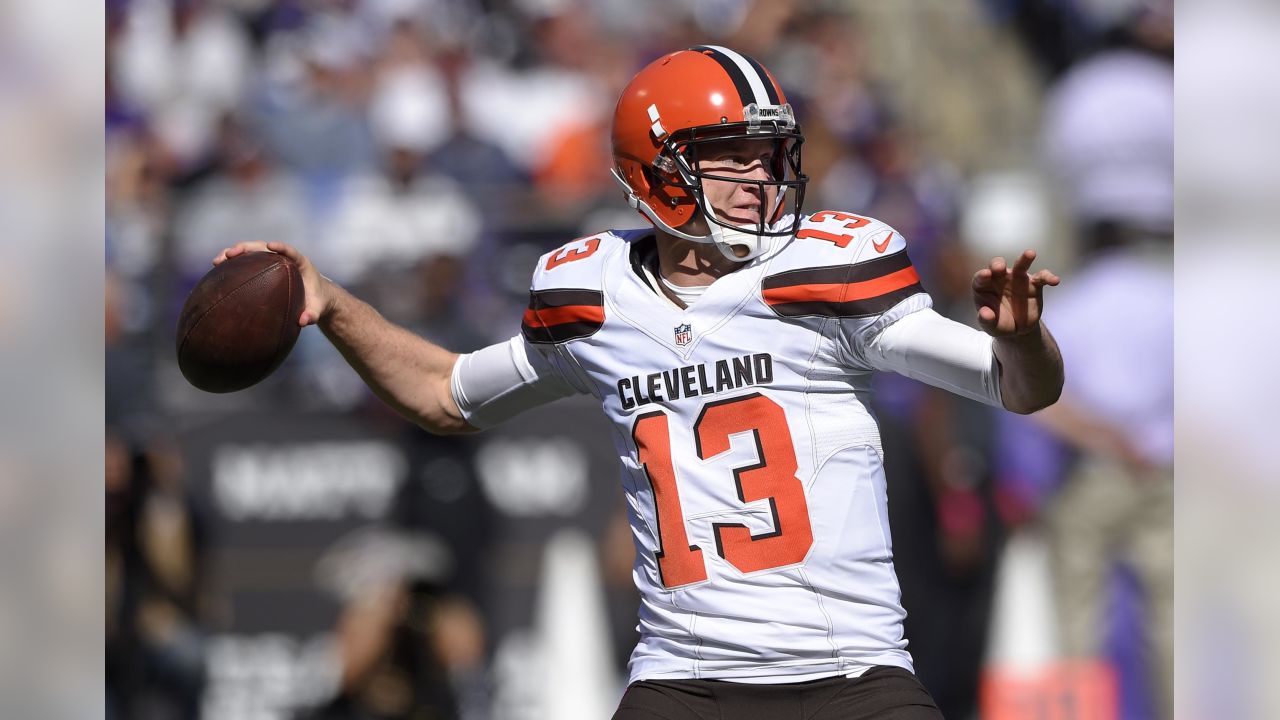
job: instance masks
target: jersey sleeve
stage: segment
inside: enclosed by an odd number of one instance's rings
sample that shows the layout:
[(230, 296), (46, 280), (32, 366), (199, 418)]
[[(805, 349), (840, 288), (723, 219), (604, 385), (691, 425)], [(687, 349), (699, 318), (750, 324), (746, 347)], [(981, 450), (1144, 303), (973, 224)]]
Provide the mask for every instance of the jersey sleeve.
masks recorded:
[(575, 376), (564, 371), (563, 362), (553, 353), (546, 353), (528, 344), (523, 336), (515, 336), (506, 342), (493, 345), (472, 353), (461, 355), (454, 366), (451, 378), (451, 389), (454, 400), (467, 422), (477, 429), (487, 429), (531, 408), (565, 397), (586, 392)]
[(765, 301), (782, 316), (816, 316), (834, 318), (836, 351), (850, 369), (857, 371), (879, 370), (895, 372), (974, 400), (996, 406), (1001, 406), (1000, 370), (992, 348), (992, 339), (985, 333), (947, 319), (932, 310), (932, 300), (925, 291), (907, 253), (907, 243), (900, 233), (880, 221), (843, 212), (821, 211), (806, 218), (795, 238), (808, 243), (803, 254), (803, 266), (767, 277), (762, 285)]
[(875, 370), (892, 371), (973, 400), (997, 407), (1002, 407), (999, 365), (993, 351), (993, 338), (985, 333), (941, 316), (930, 308), (909, 314), (888, 325), (869, 339), (863, 351), (866, 362)]

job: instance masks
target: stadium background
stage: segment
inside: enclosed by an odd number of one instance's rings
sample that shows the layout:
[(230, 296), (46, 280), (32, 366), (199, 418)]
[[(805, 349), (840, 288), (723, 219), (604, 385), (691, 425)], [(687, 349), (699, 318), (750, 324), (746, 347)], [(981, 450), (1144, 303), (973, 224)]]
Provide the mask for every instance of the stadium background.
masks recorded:
[[(1087, 260), (1076, 223), (1099, 201), (1132, 209), (1161, 188), (1161, 178), (1129, 172), (1113, 198), (1081, 198), (1106, 170), (1150, 166), (1149, 158), (1104, 156), (1083, 172), (1056, 152), (1054, 94), (1068, 74), (1127, 29), (1141, 2), (993, 0), (886, 2), (524, 0), (107, 0), (107, 626), (108, 718), (590, 718), (607, 716), (621, 691), (635, 624), (629, 540), (607, 436), (590, 404), (568, 402), (537, 410), (497, 431), (466, 438), (432, 438), (390, 415), (314, 329), (307, 331), (285, 366), (261, 386), (230, 396), (207, 396), (186, 385), (175, 367), (172, 331), (181, 302), (219, 248), (242, 239), (286, 240), (392, 319), (456, 351), (475, 349), (515, 333), (535, 257), (569, 239), (638, 221), (608, 176), (607, 129), (616, 93), (636, 69), (664, 52), (711, 40), (757, 56), (779, 77), (805, 128), (810, 211), (830, 207), (878, 216), (904, 232), (939, 311), (968, 322), (968, 276), (984, 258), (1034, 245), (1067, 282)], [(1075, 693), (1087, 709), (1098, 684), (1054, 685), (1052, 625), (1037, 521), (1071, 455), (1038, 427), (886, 377), (878, 395), (889, 460), (894, 538), (917, 669), (950, 717), (1027, 717), (1040, 710), (1065, 713), (1056, 695)], [(1132, 577), (1120, 572), (1107, 621), (1117, 717), (1155, 717), (1136, 631), (1142, 620)], [(1120, 123), (1173, 167), (1159, 118), (1117, 116), (1094, 127), (1066, 124), (1076, 150)], [(952, 493), (936, 489), (939, 473), (950, 476)]]

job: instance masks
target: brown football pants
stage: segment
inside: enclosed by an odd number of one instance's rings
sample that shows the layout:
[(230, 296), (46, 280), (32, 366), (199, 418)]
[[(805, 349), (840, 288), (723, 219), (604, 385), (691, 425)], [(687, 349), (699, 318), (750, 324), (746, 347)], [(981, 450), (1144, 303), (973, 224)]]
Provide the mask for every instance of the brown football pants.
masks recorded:
[(941, 720), (942, 716), (929, 693), (912, 673), (896, 667), (875, 667), (858, 678), (839, 677), (800, 683), (766, 685), (710, 680), (658, 680), (636, 682), (627, 689), (612, 720)]

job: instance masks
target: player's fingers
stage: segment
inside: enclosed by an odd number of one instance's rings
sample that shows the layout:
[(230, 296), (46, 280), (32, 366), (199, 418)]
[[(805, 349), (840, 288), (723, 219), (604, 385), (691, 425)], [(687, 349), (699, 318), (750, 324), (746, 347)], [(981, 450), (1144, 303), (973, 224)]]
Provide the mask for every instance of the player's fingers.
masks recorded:
[(229, 258), (238, 256), (250, 250), (249, 243), (238, 243), (238, 244), (222, 250), (214, 260), (214, 265), (220, 264)]
[(240, 254), (244, 251), (235, 246), (222, 249), (219, 253), (213, 260), (213, 265), (217, 266), (224, 262), (229, 258)]
[(978, 321), (981, 328), (987, 331), (991, 331), (995, 329), (997, 324), (997, 314), (993, 308), (984, 305), (978, 308)]
[(1042, 270), (1029, 278), (1033, 287), (1054, 286), (1058, 283), (1062, 282), (1062, 278), (1058, 277), (1049, 270)]
[(1057, 286), (1060, 282), (1060, 277), (1046, 269), (1042, 269), (1032, 277), (1032, 281), (1035, 285), (1040, 286), (1046, 285), (1053, 286)]
[(292, 246), (282, 242), (272, 241), (265, 244), (266, 249), (285, 256), (296, 263), (300, 263), (305, 260), (305, 256)]
[(1004, 294), (1008, 285), (1009, 271), (1004, 258), (1000, 257), (996, 257), (990, 262), (989, 266), (986, 270), (990, 275), (990, 281), (986, 283), (983, 289), (984, 291), (998, 295)]
[(1037, 256), (1034, 250), (1029, 249), (1024, 251), (1016, 261), (1013, 267), (1013, 275), (1026, 275), (1032, 263)]
[(224, 249), (222, 253), (214, 261), (215, 265), (219, 264), (229, 258), (238, 256), (247, 252), (260, 251), (265, 251), (267, 248), (267, 244), (260, 241), (247, 241), (238, 243), (232, 247)]
[(975, 290), (981, 290), (989, 288), (991, 286), (993, 274), (990, 269), (984, 268), (975, 273), (973, 280), (972, 285)]

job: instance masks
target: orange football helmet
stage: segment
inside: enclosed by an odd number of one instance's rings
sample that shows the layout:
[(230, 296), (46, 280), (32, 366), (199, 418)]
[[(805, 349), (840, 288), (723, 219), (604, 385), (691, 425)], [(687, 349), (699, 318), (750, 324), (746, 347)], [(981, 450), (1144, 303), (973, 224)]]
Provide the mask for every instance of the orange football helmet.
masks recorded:
[[(640, 71), (622, 91), (612, 125), (613, 175), (626, 192), (629, 204), (663, 231), (688, 240), (714, 243), (729, 259), (741, 262), (756, 257), (768, 248), (767, 238), (792, 236), (798, 227), (807, 178), (801, 171), (801, 146), (804, 140), (792, 109), (772, 75), (754, 59), (720, 46), (698, 46), (663, 56)], [(699, 170), (698, 151), (708, 142), (742, 139), (772, 139), (774, 144), (766, 181), (705, 174)], [(770, 197), (765, 188), (776, 190), (772, 208), (763, 208), (755, 226), (741, 226), (723, 219), (705, 198), (701, 182), (705, 179), (758, 185), (760, 198)], [(699, 216), (706, 218), (708, 235), (694, 234), (686, 225)]]

